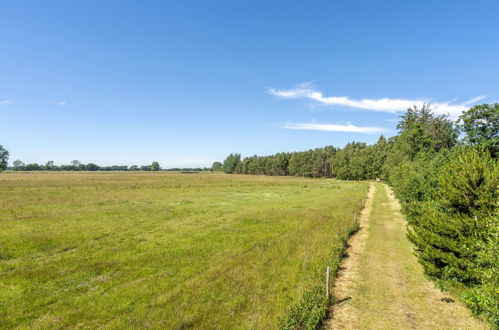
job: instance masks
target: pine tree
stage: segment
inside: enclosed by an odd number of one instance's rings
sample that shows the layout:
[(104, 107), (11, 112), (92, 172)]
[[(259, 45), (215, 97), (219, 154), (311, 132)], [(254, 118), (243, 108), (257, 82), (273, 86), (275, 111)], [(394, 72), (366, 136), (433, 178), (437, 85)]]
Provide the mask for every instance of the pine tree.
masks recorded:
[(416, 245), (420, 261), (428, 274), (444, 280), (455, 280), (468, 285), (474, 285), (479, 283), (479, 279), (474, 271), (475, 263), (481, 245), (485, 241), (488, 234), (484, 219), (488, 218), (495, 212), (499, 195), (497, 188), (499, 181), (499, 168), (497, 160), (492, 159), (488, 152), (468, 148), (464, 148), (455, 152), (450, 159), (441, 169), (437, 178), (438, 187), (432, 194), (433, 199), (412, 206), (413, 210), (409, 217), (410, 228), (409, 237)]

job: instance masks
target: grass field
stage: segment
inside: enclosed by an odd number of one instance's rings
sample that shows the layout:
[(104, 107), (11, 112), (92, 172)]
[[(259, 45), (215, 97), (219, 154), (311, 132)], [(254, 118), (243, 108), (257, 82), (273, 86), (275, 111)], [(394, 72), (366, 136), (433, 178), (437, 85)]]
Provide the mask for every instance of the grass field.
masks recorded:
[(2, 328), (20, 327), (24, 328), (97, 327), (115, 328), (130, 327), (175, 328), (277, 328), (292, 306), (298, 303), (308, 288), (322, 283), (325, 266), (337, 257), (347, 233), (352, 230), (352, 212), (360, 210), (359, 202), (367, 190), (367, 183), (286, 177), (240, 176), (205, 173), (189, 174), (138, 172), (90, 172), (60, 173), (4, 173), (0, 175), (0, 324)]

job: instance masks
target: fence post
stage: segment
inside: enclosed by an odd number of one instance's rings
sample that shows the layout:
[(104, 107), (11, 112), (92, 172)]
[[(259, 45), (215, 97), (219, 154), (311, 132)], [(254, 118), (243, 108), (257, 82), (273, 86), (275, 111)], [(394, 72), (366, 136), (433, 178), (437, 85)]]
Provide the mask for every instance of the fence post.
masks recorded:
[(357, 213), (355, 213), (353, 214), (354, 218), (354, 225), (357, 225)]
[(330, 294), (330, 284), (329, 286), (330, 279), (330, 268), (331, 267), (327, 266), (326, 271), (326, 298), (330, 299), (329, 298)]

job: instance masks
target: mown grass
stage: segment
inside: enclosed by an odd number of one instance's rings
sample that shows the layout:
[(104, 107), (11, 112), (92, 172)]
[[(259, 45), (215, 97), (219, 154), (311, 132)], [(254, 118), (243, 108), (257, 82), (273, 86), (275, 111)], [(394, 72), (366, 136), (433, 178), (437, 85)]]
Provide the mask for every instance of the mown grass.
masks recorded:
[(358, 263), (350, 277), (349, 287), (344, 302), (335, 309), (344, 308), (343, 314), (331, 323), (331, 329), (490, 329), (485, 323), (473, 318), (469, 310), (458, 301), (447, 294), (436, 289), (426, 276), (414, 253), (414, 247), (406, 237), (406, 223), (392, 194), (385, 185), (375, 183), (376, 189), (368, 227), (363, 229), (367, 231), (363, 248), (357, 256)]
[(156, 328), (278, 328), (289, 312), (322, 278), (325, 267), (332, 258), (338, 258), (346, 234), (352, 230), (352, 213), (360, 208), (359, 202), (367, 190), (367, 183), (345, 182), (332, 180), (285, 177), (243, 176), (204, 173), (195, 175), (168, 173), (4, 173), (0, 175), (0, 324), (2, 328), (22, 327), (47, 328), (76, 327), (95, 328), (151, 327)]

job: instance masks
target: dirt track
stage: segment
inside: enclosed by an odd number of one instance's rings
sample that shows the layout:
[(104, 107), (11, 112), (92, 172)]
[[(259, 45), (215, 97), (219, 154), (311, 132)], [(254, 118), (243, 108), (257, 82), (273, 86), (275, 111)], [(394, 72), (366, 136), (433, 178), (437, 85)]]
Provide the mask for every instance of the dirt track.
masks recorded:
[(464, 306), (447, 294), (441, 292), (424, 276), (422, 268), (413, 253), (413, 247), (406, 237), (406, 223), (401, 214), (399, 205), (390, 188), (382, 184), (373, 184), (369, 192), (368, 200), (360, 218), (360, 229), (349, 241), (348, 255), (344, 260), (333, 290), (336, 303), (333, 306), (330, 319), (325, 322), (325, 329), (490, 329), (487, 325), (473, 318)]

